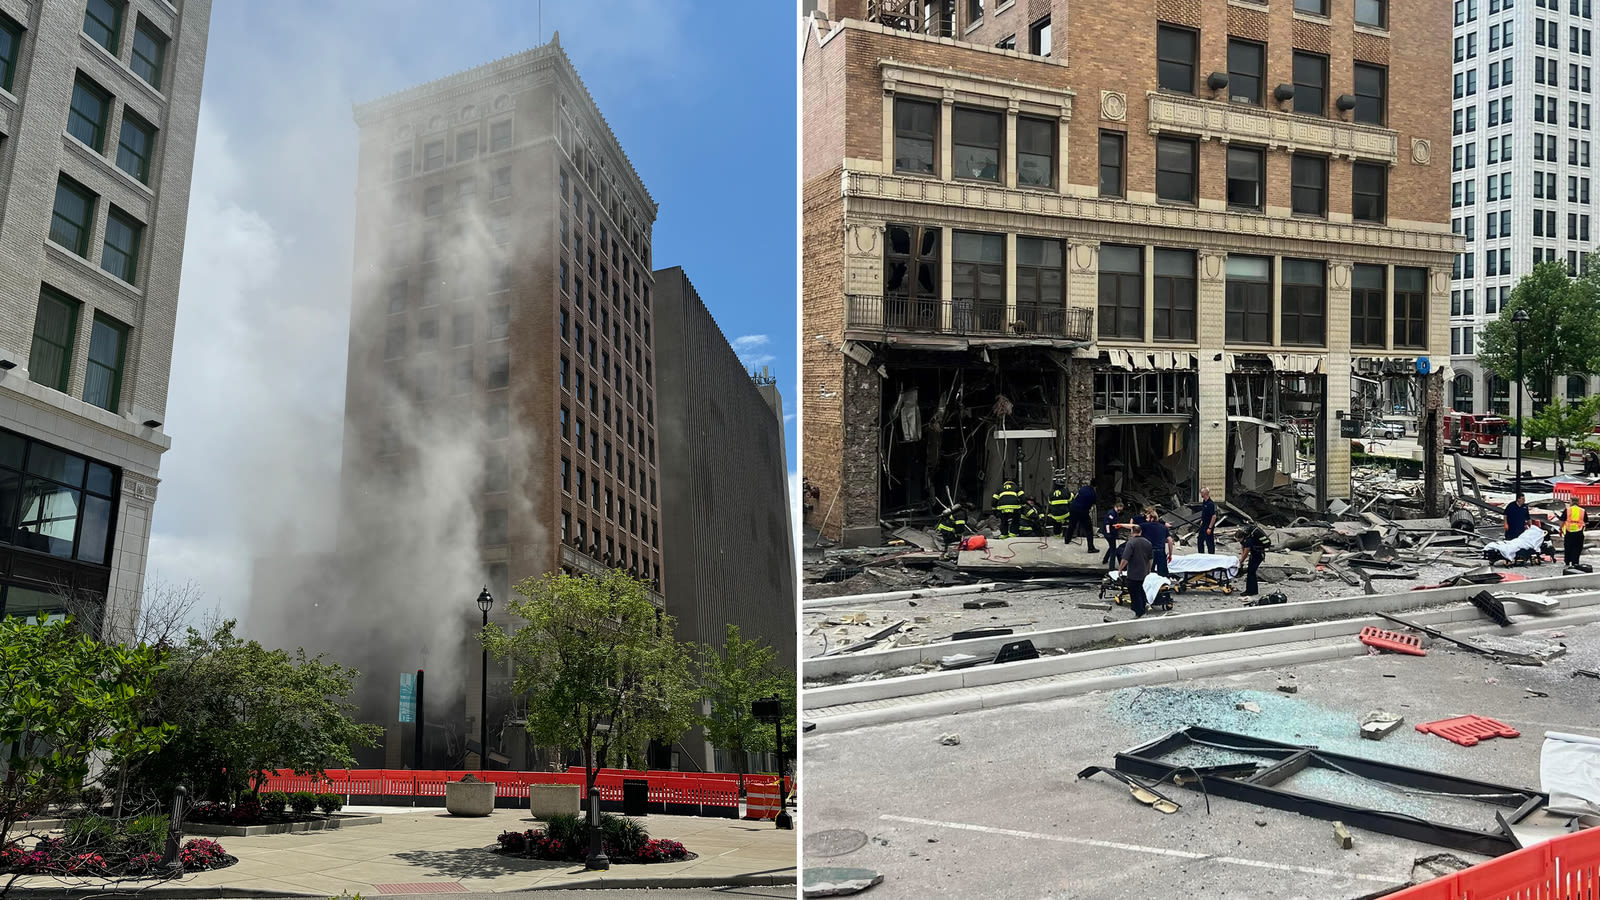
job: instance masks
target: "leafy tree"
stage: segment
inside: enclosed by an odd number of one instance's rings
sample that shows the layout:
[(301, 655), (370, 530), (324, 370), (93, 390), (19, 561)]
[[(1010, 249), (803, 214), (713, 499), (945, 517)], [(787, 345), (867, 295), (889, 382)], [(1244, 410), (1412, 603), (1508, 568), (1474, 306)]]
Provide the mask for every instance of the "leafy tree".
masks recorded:
[(71, 618), (35, 624), (18, 617), (0, 617), (0, 748), (10, 748), (0, 792), (0, 847), (6, 846), (9, 831), (21, 813), (33, 811), (49, 800), (75, 796), (91, 777), (91, 762), (110, 756), (133, 760), (157, 750), (171, 737), (172, 727), (142, 718), (164, 664), (157, 651), (144, 646), (128, 647), (102, 643), (79, 630)]
[(353, 721), (355, 705), (347, 700), (360, 673), (320, 657), (310, 657), (303, 651), (270, 650), (234, 635), (234, 621), (224, 621), (208, 635), (189, 628), (185, 641), (171, 650), (168, 668), (156, 679), (157, 701), (150, 715), (175, 725), (174, 739), (135, 773), (139, 784), (165, 798), (177, 784), (189, 784), (199, 796), (230, 799), (249, 786), (258, 789), (268, 771), (287, 768), (301, 774), (320, 774), (327, 766), (346, 767), (354, 765), (353, 747), (375, 745), (382, 729)]
[(1514, 385), (1517, 377), (1517, 326), (1512, 320), (1518, 310), (1526, 310), (1530, 319), (1523, 327), (1524, 351), (1524, 373), (1530, 391), (1540, 404), (1552, 397), (1556, 377), (1568, 374), (1594, 375), (1600, 368), (1600, 274), (1592, 264), (1578, 280), (1569, 277), (1562, 262), (1543, 262), (1517, 284), (1498, 318), (1484, 327), (1477, 359), (1485, 366)]
[(1547, 404), (1537, 415), (1523, 419), (1523, 432), (1527, 439), (1544, 442), (1555, 438), (1570, 444), (1590, 436), (1600, 409), (1600, 395), (1585, 398), (1577, 403), (1569, 404), (1560, 400)]
[(527, 624), (510, 634), (492, 623), (482, 636), (483, 644), (495, 658), (515, 662), (514, 691), (527, 698), (528, 726), (536, 741), (548, 746), (583, 749), (587, 788), (592, 791), (599, 771), (615, 751), (623, 764), (644, 764), (643, 749), (650, 740), (674, 740), (694, 724), (694, 694), (687, 648), (674, 639), (674, 622), (650, 603), (645, 582), (616, 570), (600, 576), (551, 574), (519, 583), (507, 609)]
[(755, 700), (777, 694), (784, 702), (786, 733), (792, 734), (794, 678), (792, 673), (786, 675), (776, 668), (776, 650), (756, 639), (744, 640), (737, 625), (728, 624), (723, 647), (701, 647), (701, 684), (711, 708), (710, 715), (701, 719), (710, 743), (733, 754), (741, 797), (748, 766), (748, 753), (772, 751), (775, 747), (775, 726), (758, 721), (751, 711)]

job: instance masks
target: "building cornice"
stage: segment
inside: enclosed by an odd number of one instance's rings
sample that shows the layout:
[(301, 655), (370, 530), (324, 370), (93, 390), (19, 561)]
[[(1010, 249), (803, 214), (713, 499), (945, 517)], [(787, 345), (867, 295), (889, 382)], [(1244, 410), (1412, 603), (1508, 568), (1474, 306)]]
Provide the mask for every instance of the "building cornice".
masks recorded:
[(1176, 132), (1225, 143), (1234, 140), (1262, 144), (1269, 148), (1323, 153), (1333, 157), (1379, 161), (1394, 165), (1399, 161), (1398, 132), (1379, 127), (1319, 117), (1282, 112), (1238, 103), (1208, 100), (1182, 94), (1158, 91), (1148, 91), (1148, 128), (1150, 133)]
[(982, 75), (946, 67), (927, 66), (884, 57), (879, 63), (882, 71), (883, 88), (886, 93), (898, 93), (902, 85), (911, 85), (957, 102), (970, 101), (987, 102), (1003, 97), (1015, 107), (1025, 104), (1054, 111), (1064, 118), (1070, 118), (1075, 91)]
[[(1043, 66), (1067, 68), (1067, 59), (1059, 54), (1045, 57), (1012, 49), (1005, 49), (954, 38), (938, 37), (890, 27), (853, 18), (845, 18), (832, 23), (832, 28), (824, 33), (815, 20), (810, 23), (817, 34), (817, 42), (820, 47), (847, 32), (876, 34), (907, 41), (946, 46), (981, 53), (1027, 61)], [(1066, 48), (1064, 40), (1058, 45), (1064, 54)], [(1061, 33), (1066, 33), (1065, 23), (1061, 23)]]

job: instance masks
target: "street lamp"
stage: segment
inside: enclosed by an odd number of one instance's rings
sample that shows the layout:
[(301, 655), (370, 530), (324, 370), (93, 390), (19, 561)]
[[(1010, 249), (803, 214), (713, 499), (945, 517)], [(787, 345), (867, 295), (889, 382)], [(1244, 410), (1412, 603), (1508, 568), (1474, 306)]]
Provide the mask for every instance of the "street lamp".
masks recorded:
[[(480, 702), (480, 770), (487, 771), (487, 648), (485, 644), (482, 654), (482, 672)], [(489, 614), (494, 602), (493, 598), (485, 584), (477, 599), (477, 605), (482, 613), (482, 629), (486, 632)]]
[(1525, 309), (1517, 309), (1512, 318), (1516, 332), (1517, 358), (1517, 421), (1515, 431), (1516, 438), (1515, 461), (1516, 470), (1514, 479), (1516, 495), (1522, 493), (1521, 477), (1523, 472), (1522, 463), (1523, 437), (1523, 394), (1525, 394), (1523, 360), (1523, 326), (1528, 322), (1530, 317)]
[(783, 789), (784, 763), (785, 756), (782, 731), (782, 700), (776, 695), (755, 700), (752, 705), (752, 712), (759, 721), (766, 724), (773, 724), (776, 729), (776, 745), (779, 767), (780, 810), (775, 819), (775, 827), (779, 829), (793, 829), (793, 821), (787, 809), (788, 801), (788, 793)]

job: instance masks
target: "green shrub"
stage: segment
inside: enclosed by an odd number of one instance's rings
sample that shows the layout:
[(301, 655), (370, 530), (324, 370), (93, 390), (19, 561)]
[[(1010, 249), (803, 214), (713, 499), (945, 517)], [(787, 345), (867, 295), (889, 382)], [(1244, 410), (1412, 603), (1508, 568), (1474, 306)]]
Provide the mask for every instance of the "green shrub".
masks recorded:
[(576, 814), (563, 813), (552, 815), (547, 821), (545, 827), (546, 836), (564, 843), (581, 845), (587, 840), (587, 830), (586, 823)]
[(329, 793), (317, 794), (316, 801), (317, 805), (323, 813), (330, 816), (344, 807), (343, 798), (339, 795)]
[(317, 799), (315, 794), (305, 791), (297, 791), (290, 795), (288, 800), (289, 806), (297, 813), (303, 815), (309, 814), (317, 807)]
[(600, 828), (605, 841), (616, 848), (624, 855), (630, 857), (637, 855), (638, 851), (648, 842), (649, 836), (643, 824), (633, 818), (605, 815), (601, 815)]
[(115, 836), (118, 830), (115, 822), (103, 816), (92, 815), (68, 821), (65, 828), (67, 839), (71, 845), (103, 846)]
[(104, 805), (105, 799), (105, 794), (102, 788), (91, 786), (83, 789), (80, 793), (80, 799), (85, 808), (91, 811), (98, 810)]
[(166, 842), (169, 825), (167, 817), (160, 815), (146, 815), (135, 818), (124, 823), (123, 832), (129, 853), (133, 855), (162, 852)]
[(262, 797), (261, 806), (265, 811), (274, 816), (282, 816), (288, 805), (289, 797), (285, 792), (276, 790), (267, 793)]

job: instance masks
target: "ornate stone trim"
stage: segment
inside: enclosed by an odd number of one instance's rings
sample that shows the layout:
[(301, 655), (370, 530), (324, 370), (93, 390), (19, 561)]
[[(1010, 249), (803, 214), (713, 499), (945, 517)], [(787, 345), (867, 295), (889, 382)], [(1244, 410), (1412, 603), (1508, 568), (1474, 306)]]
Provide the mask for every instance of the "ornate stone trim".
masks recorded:
[(1075, 93), (1070, 90), (1060, 90), (1003, 79), (988, 77), (948, 68), (925, 66), (892, 59), (884, 59), (880, 61), (884, 92), (891, 94), (900, 92), (903, 86), (911, 86), (913, 93), (940, 98), (946, 102), (971, 102), (994, 106), (998, 100), (1011, 108), (1032, 107), (1070, 120)]
[(1427, 139), (1420, 139), (1414, 138), (1412, 141), (1412, 150), (1411, 157), (1414, 164), (1426, 166), (1431, 164), (1431, 141)]
[(1107, 90), (1101, 90), (1101, 116), (1104, 121), (1126, 122), (1127, 100), (1125, 93)]
[(1327, 153), (1331, 156), (1383, 161), (1393, 165), (1398, 160), (1398, 134), (1392, 130), (1334, 120), (1280, 112), (1234, 103), (1206, 100), (1185, 95), (1152, 91), (1147, 93), (1149, 105), (1149, 131), (1154, 134), (1170, 131), (1199, 136), (1203, 140), (1218, 140), (1224, 143), (1235, 140), (1266, 144), (1267, 148)]

